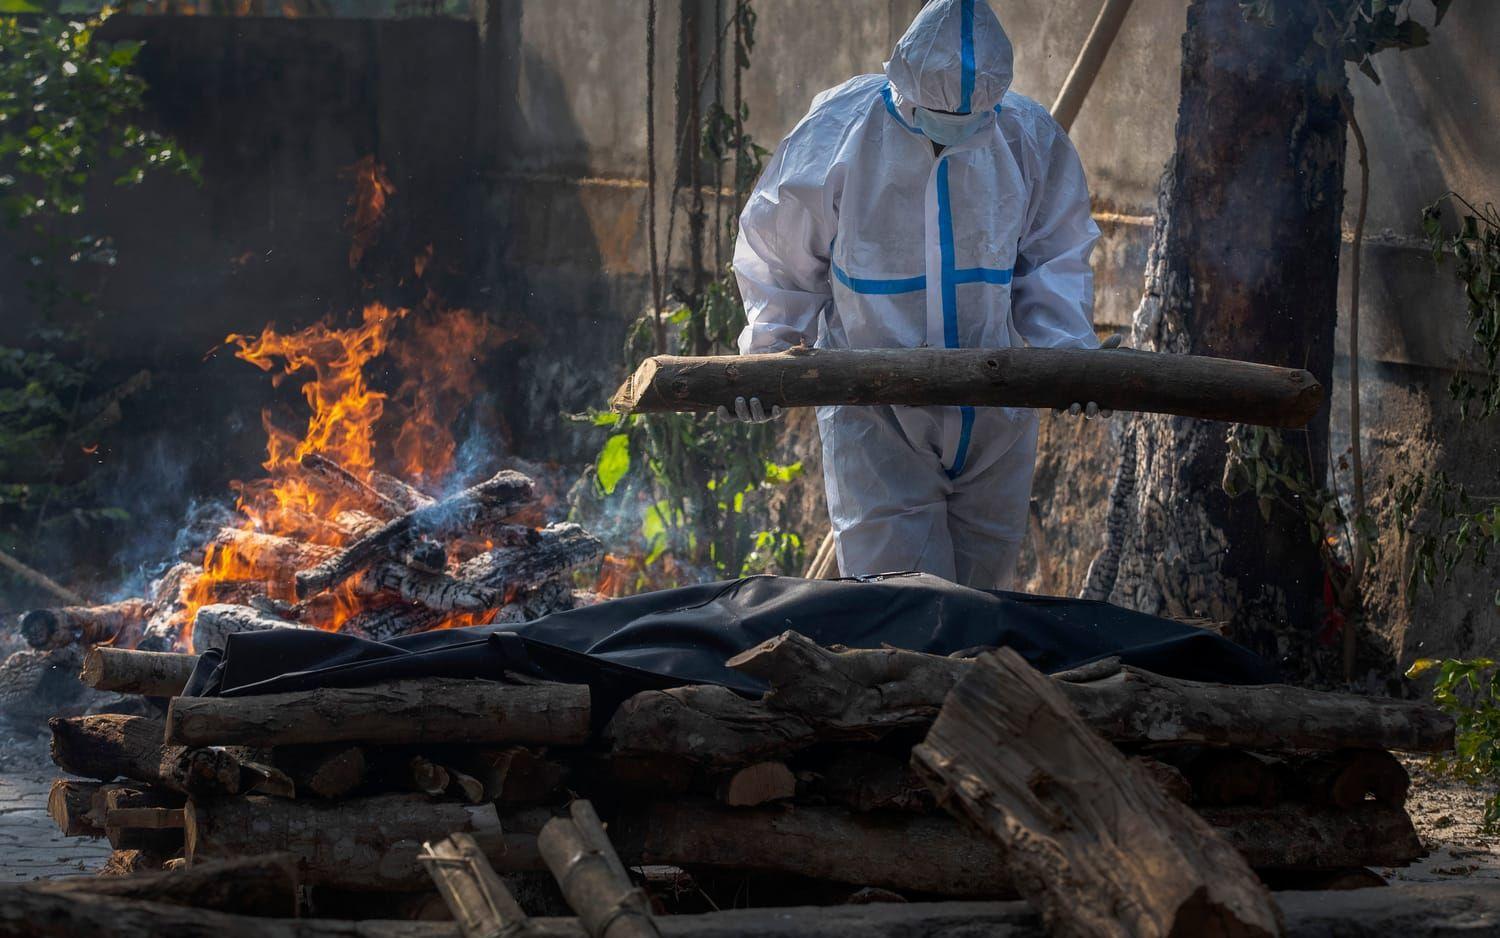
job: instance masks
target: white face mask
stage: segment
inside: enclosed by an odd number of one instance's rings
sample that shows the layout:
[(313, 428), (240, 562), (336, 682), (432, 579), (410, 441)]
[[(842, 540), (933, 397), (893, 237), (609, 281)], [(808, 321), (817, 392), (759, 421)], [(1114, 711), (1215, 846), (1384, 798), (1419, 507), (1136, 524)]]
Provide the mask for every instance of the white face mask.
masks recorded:
[(962, 142), (979, 130), (983, 125), (987, 112), (963, 115), (943, 113), (916, 106), (914, 116), (914, 123), (923, 133), (940, 146), (953, 146)]

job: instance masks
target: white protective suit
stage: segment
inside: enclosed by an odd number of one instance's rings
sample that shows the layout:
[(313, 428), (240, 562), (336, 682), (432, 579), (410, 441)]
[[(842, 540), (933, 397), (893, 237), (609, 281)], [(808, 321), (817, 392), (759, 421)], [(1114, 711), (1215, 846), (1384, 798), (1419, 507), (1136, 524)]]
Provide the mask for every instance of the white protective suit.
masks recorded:
[[(933, 0), (917, 15), (880, 75), (861, 75), (815, 97), (809, 112), (780, 145), (746, 204), (733, 260), (749, 321), (738, 342), (742, 353), (774, 351), (802, 344), (831, 348), (913, 348), (1098, 347), (1092, 324), (1092, 278), (1088, 259), (1099, 233), (1092, 220), (1084, 172), (1071, 142), (1042, 106), (1009, 90), (1013, 64), (1011, 44), (985, 0)], [(1026, 523), (1037, 436), (1037, 413), (1018, 408), (838, 406), (819, 408), (826, 488), (841, 572), (847, 577), (916, 569), (983, 589), (1010, 587)], [(939, 154), (913, 122), (913, 108), (984, 114), (981, 130)]]

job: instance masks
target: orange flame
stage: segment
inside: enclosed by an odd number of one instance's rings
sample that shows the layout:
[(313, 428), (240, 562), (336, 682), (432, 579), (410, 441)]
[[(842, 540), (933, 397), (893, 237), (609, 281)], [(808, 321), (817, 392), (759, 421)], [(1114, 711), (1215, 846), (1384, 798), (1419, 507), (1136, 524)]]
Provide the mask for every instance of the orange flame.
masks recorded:
[(368, 250), (378, 239), (388, 199), (397, 191), (386, 174), (384, 166), (371, 155), (367, 155), (342, 171), (342, 175), (353, 179), (355, 189), (349, 200), (352, 215), (348, 223), (351, 229), (351, 242), (348, 257), (350, 269), (356, 268)]

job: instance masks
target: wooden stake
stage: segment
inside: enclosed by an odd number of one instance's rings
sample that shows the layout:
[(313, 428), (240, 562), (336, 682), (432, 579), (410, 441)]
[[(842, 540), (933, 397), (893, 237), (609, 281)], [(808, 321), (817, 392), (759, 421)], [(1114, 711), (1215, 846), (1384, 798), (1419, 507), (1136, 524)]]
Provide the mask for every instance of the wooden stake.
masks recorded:
[(474, 837), (464, 833), (456, 833), (441, 841), (424, 844), (424, 851), (418, 858), (436, 885), (464, 938), (496, 938), (531, 934), (530, 920), (493, 868)]

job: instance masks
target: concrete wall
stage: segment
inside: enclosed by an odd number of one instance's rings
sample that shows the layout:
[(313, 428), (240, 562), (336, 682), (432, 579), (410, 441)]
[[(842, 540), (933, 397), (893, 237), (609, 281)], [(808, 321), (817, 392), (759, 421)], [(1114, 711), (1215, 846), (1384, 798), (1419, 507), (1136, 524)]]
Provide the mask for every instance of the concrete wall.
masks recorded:
[[(117, 18), (110, 33), (149, 41), (142, 58), (154, 120), (205, 161), (202, 190), (162, 180), (132, 192), (102, 192), (102, 225), (117, 233), (123, 262), (101, 303), (111, 314), (90, 326), (120, 368), (146, 363), (169, 377), (157, 400), (177, 403), (205, 443), (188, 486), (209, 489), (253, 462), (261, 441), (249, 408), (265, 395), (232, 364), (202, 355), (227, 332), (257, 328), (270, 318), (289, 326), (356, 305), (369, 290), (347, 270), (343, 167), (372, 152), (388, 165), (399, 190), (386, 243), (393, 259), (433, 241), (453, 270), (447, 299), (483, 309), (515, 336), (491, 372), (517, 452), (580, 461), (596, 442), (561, 421), (560, 414), (600, 403), (619, 377), (624, 330), (648, 302), (645, 5), (584, 0), (486, 0), (469, 20), (307, 20)], [(1500, 199), (1500, 95), (1490, 53), (1500, 41), (1500, 13), (1479, 4), (1457, 4), (1428, 49), (1380, 57), (1381, 86), (1355, 75), (1356, 106), (1371, 143), (1373, 197), (1363, 293), (1366, 433), (1376, 480), (1395, 469), (1444, 469), (1494, 496), (1495, 433), (1454, 427), (1443, 399), (1445, 370), (1461, 364), (1466, 342), (1462, 301), (1449, 272), (1436, 270), (1418, 243), (1420, 207), (1451, 187), (1479, 202)], [(1126, 326), (1138, 299), (1159, 175), (1172, 147), (1185, 0), (1138, 0), (1072, 132), (1089, 174), (1104, 239), (1096, 256), (1098, 323), (1104, 329)], [(921, 0), (861, 0), (811, 7), (800, 0), (756, 0), (758, 41), (743, 87), (751, 134), (770, 147), (799, 119), (812, 95), (856, 73), (876, 71)], [(1034, 589), (1074, 592), (1093, 552), (1114, 458), (1109, 429), (1048, 420), (1037, 484), (1039, 555), (1027, 559)], [(1404, 544), (1384, 554), (1373, 589), (1383, 637), (1397, 654), (1500, 651), (1493, 605), (1459, 597), (1405, 599), (1399, 588)], [(1090, 25), (1097, 0), (991, 0), (1017, 47), (1016, 90), (1050, 103)], [(675, 152), (673, 90), (685, 11), (703, 44), (713, 43), (713, 2), (659, 3), (654, 112), (660, 248), (679, 270), (686, 252), (681, 218), (667, 235)], [(0, 268), (0, 334), (13, 336), (30, 324), (13, 266)], [(812, 489), (803, 510), (814, 528), (824, 523)], [(1474, 595), (1492, 595), (1494, 576), (1475, 576)], [(802, 426), (796, 436), (811, 456), (811, 434)]]

